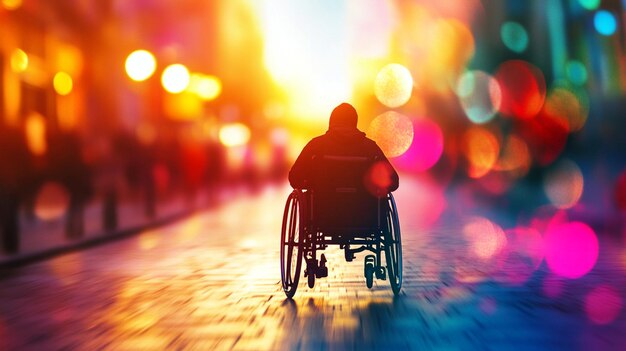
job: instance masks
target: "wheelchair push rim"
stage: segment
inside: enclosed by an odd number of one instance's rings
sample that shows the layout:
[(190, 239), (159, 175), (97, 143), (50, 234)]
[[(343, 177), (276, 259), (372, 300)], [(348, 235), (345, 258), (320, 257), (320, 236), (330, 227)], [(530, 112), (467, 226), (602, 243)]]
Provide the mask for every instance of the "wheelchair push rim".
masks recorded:
[(401, 234), (397, 209), (393, 195), (389, 193), (388, 200), (388, 210), (386, 218), (386, 224), (384, 242), (388, 276), (392, 290), (394, 295), (398, 295), (400, 291), (402, 283), (402, 257)]
[(294, 191), (289, 196), (286, 203), (283, 218), (281, 233), (280, 256), (281, 278), (283, 290), (288, 298), (292, 298), (296, 292), (299, 280), (302, 260), (301, 234), (301, 197), (299, 191)]

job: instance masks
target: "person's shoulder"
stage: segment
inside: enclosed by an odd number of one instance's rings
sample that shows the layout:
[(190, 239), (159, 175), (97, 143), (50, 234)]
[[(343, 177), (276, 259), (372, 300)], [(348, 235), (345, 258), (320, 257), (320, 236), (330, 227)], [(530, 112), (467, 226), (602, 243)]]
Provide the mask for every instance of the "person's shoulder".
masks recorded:
[(377, 144), (374, 140), (370, 138), (365, 135), (364, 135), (363, 139), (363, 143), (367, 144), (367, 145), (372, 147), (379, 148)]

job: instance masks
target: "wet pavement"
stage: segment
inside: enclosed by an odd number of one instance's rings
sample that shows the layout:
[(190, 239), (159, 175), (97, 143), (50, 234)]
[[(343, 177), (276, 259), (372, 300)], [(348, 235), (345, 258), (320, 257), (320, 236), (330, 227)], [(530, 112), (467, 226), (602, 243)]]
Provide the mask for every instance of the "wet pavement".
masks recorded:
[(414, 195), (425, 189), (421, 183), (408, 181), (396, 196), (403, 230), (404, 280), (401, 295), (395, 298), (387, 281), (375, 281), (373, 289), (365, 288), (362, 253), (353, 263), (344, 262), (342, 250), (326, 249), (330, 277), (318, 280), (314, 289), (309, 289), (303, 278), (293, 300), (287, 300), (281, 289), (278, 255), (282, 208), (289, 191), (287, 187), (268, 188), (156, 230), (143, 232), (132, 238), (3, 272), (0, 278), (0, 350), (212, 350), (219, 349), (252, 350), (341, 350), (346, 349), (373, 350), (624, 350), (626, 346), (626, 251), (620, 238), (599, 233), (599, 256), (592, 269), (576, 279), (552, 273), (542, 256), (528, 244), (531, 236), (515, 235), (506, 230), (507, 245), (503, 245), (497, 240), (473, 241), (469, 221), (480, 227), (480, 221), (450, 214), (435, 223), (417, 215)]

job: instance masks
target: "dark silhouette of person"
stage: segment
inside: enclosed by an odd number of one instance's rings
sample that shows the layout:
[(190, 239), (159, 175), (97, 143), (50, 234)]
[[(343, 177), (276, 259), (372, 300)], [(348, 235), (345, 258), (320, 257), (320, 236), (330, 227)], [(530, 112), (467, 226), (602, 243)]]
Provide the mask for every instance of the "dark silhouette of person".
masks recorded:
[[(399, 176), (380, 148), (374, 141), (366, 137), (365, 133), (357, 129), (358, 115), (354, 107), (347, 103), (342, 103), (333, 110), (330, 117), (328, 131), (323, 135), (313, 138), (304, 148), (289, 172), (289, 182), (294, 189), (305, 189), (319, 187), (327, 187), (332, 183), (336, 183), (338, 179), (328, 179), (328, 170), (320, 166), (319, 158), (325, 155), (335, 157), (339, 159), (353, 157), (358, 157), (370, 159), (367, 172), (369, 176), (362, 179), (364, 184), (351, 184), (358, 187), (362, 185), (369, 191), (378, 195), (383, 195), (397, 189), (399, 185)], [(347, 173), (354, 172), (358, 174), (349, 174), (346, 178), (353, 180), (364, 177), (357, 173), (364, 171), (355, 167), (348, 167), (342, 172)], [(333, 177), (338, 178), (336, 172)]]
[(67, 132), (56, 130), (50, 130), (47, 136), (49, 148), (47, 155), (49, 176), (53, 179), (58, 181), (65, 186), (69, 193), (69, 205), (66, 220), (66, 237), (70, 239), (77, 239), (83, 236), (85, 228), (84, 217), (84, 212), (88, 201), (93, 194), (92, 171), (89, 164), (83, 158), (80, 138), (76, 132)]
[(15, 128), (3, 125), (0, 121), (0, 226), (1, 246), (5, 252), (13, 254), (19, 252), (20, 240), (20, 229), (19, 212), (21, 203), (28, 194), (34, 182), (32, 175), (33, 167), (25, 136), (20, 128)]
[[(379, 209), (379, 202), (374, 198), (381, 198), (399, 187), (399, 176), (377, 144), (357, 128), (358, 116), (354, 106), (343, 102), (333, 110), (330, 117), (328, 131), (323, 135), (313, 138), (303, 149), (289, 173), (289, 180), (292, 188), (312, 190), (305, 192), (302, 213), (310, 214), (303, 218), (305, 227), (310, 227), (312, 219), (319, 228), (330, 228), (335, 231), (339, 228), (376, 228), (380, 220), (377, 216), (384, 214)], [(322, 254), (318, 263), (316, 259), (307, 258), (307, 266), (305, 276), (314, 275), (319, 278), (328, 276), (325, 254)], [(386, 207), (386, 201), (381, 204)]]

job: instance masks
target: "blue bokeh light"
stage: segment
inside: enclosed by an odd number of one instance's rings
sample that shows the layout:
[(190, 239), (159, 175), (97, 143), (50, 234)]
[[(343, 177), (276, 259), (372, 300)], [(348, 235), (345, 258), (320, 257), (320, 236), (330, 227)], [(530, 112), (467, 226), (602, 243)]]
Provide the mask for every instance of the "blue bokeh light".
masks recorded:
[(604, 10), (600, 10), (595, 14), (594, 19), (594, 25), (596, 30), (601, 34), (606, 36), (610, 36), (614, 34), (617, 28), (617, 23), (616, 19), (614, 15), (608, 11)]

